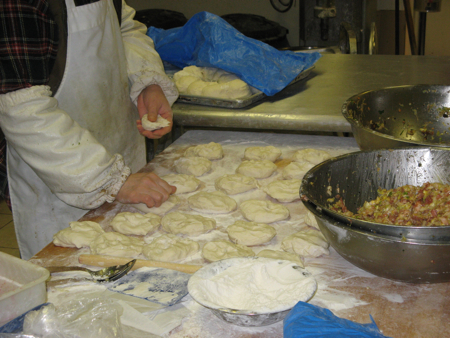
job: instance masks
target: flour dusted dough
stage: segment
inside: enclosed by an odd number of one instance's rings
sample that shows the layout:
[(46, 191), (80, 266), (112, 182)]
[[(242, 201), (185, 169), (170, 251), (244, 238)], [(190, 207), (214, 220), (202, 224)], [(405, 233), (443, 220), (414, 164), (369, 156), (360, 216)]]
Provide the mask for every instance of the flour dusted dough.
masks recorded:
[(300, 256), (294, 253), (283, 251), (279, 251), (267, 249), (260, 251), (257, 255), (257, 256), (275, 259), (286, 260), (292, 261), (298, 264), (299, 266), (304, 267), (304, 263)]
[(215, 180), (215, 188), (229, 195), (239, 194), (256, 188), (257, 187), (257, 183), (256, 179), (252, 177), (239, 174), (228, 174), (230, 175), (225, 175)]
[(206, 158), (202, 157), (182, 157), (175, 161), (175, 165), (176, 171), (180, 174), (184, 174), (197, 176), (201, 176), (210, 171), (212, 165), (211, 161)]
[(242, 213), (247, 220), (259, 223), (270, 223), (280, 221), (288, 218), (290, 214), (288, 209), (284, 206), (279, 204), (273, 203), (267, 200), (248, 200), (240, 203), (240, 209)]
[(274, 238), (276, 234), (275, 228), (266, 224), (253, 222), (249, 222), (238, 220), (235, 223), (227, 227), (227, 232), (231, 241), (236, 244), (240, 244), (248, 246), (254, 246), (263, 244), (268, 242)]
[(175, 235), (171, 234), (166, 234), (154, 239), (151, 243), (144, 246), (142, 252), (147, 259), (166, 262), (173, 262), (182, 260), (196, 253), (201, 249), (198, 243), (194, 241), (187, 238), (181, 238)]
[(181, 201), (177, 196), (172, 195), (163, 203), (162, 203), (160, 207), (151, 207), (153, 208), (146, 207), (148, 206), (143, 203), (136, 204), (132, 204), (130, 205), (141, 211), (145, 213), (150, 213), (155, 214), (160, 216), (165, 214), (169, 211), (176, 207)]
[(248, 160), (268, 160), (274, 162), (281, 156), (281, 151), (279, 148), (272, 146), (253, 146), (255, 147), (250, 147), (246, 148), (244, 154), (244, 158)]
[(319, 226), (317, 222), (316, 218), (312, 212), (309, 211), (308, 210), (304, 219), (304, 222), (308, 225), (315, 228), (320, 230)]
[(143, 236), (147, 234), (156, 230), (159, 226), (161, 221), (161, 217), (155, 214), (149, 213), (143, 215), (139, 213), (127, 212), (121, 212), (116, 215), (113, 219), (110, 224), (114, 230), (125, 235), (139, 235)]
[(254, 256), (255, 254), (253, 250), (243, 245), (238, 244), (234, 244), (228, 241), (224, 240), (217, 240), (205, 244), (202, 250), (202, 254), (203, 258), (210, 262), (212, 262), (224, 259), (236, 257), (241, 257)]
[(270, 183), (262, 189), (269, 195), (280, 202), (291, 202), (300, 198), (299, 191), (301, 184), (301, 180), (297, 179), (293, 179), (289, 180), (282, 180), (274, 181)]
[(192, 196), (189, 197), (188, 200), (189, 207), (194, 210), (201, 212), (218, 214), (225, 213), (229, 213), (237, 209), (237, 204), (235, 200), (229, 197), (221, 191), (207, 192), (201, 191)]
[(272, 161), (266, 160), (247, 160), (242, 162), (236, 170), (236, 172), (244, 175), (253, 177), (258, 179), (270, 177), (277, 168), (277, 167)]
[(159, 115), (158, 114), (157, 119), (154, 123), (148, 120), (148, 115), (146, 114), (141, 118), (142, 127), (146, 130), (152, 131), (166, 127), (170, 125), (170, 122), (166, 119)]
[(170, 174), (160, 177), (164, 180), (169, 184), (176, 187), (177, 189), (175, 194), (180, 194), (192, 192), (196, 190), (202, 182), (192, 175), (182, 174)]
[(281, 247), (284, 250), (290, 252), (295, 253), (303, 257), (318, 257), (325, 254), (328, 255), (330, 250), (328, 250), (329, 244), (325, 238), (320, 231), (313, 229), (308, 229), (307, 231), (303, 230), (286, 237), (282, 242)]
[(282, 175), (284, 179), (303, 179), (304, 175), (315, 165), (313, 163), (305, 161), (300, 161), (302, 162), (292, 162), (285, 167), (282, 171)]
[(307, 161), (316, 165), (332, 157), (331, 156), (328, 152), (327, 152), (323, 150), (309, 148), (296, 151), (293, 156), (293, 160), (296, 161)]
[(135, 257), (139, 255), (142, 251), (144, 243), (142, 239), (134, 237), (129, 237), (125, 235), (121, 234), (117, 232), (107, 232), (97, 237), (97, 238), (90, 243), (90, 249), (92, 254), (106, 255), (124, 257)]
[(204, 233), (208, 232), (216, 227), (216, 222), (214, 219), (201, 216), (202, 215), (195, 215), (178, 212), (172, 212), (163, 217), (161, 221), (162, 229), (167, 232), (177, 235), (178, 234), (192, 236), (197, 236)]
[(211, 142), (207, 144), (202, 144), (194, 146), (189, 147), (185, 152), (184, 155), (186, 157), (202, 157), (206, 158), (210, 160), (214, 160), (221, 159), (223, 156), (223, 149), (221, 145), (217, 143), (213, 142)]
[(53, 241), (54, 245), (64, 247), (74, 247), (79, 248), (84, 247), (88, 247), (93, 240), (98, 236), (105, 232), (98, 223), (90, 221), (82, 221), (80, 222), (70, 222), (68, 228), (63, 229), (55, 234), (53, 237)]

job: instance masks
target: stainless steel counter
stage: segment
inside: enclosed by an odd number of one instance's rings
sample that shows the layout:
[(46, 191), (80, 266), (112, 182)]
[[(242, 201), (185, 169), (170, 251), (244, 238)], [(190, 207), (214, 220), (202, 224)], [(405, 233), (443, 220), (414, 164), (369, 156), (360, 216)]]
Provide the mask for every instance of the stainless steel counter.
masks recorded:
[(384, 87), (417, 84), (437, 84), (450, 85), (450, 56), (410, 56), (376, 55), (325, 54), (316, 63), (313, 71), (307, 79), (289, 87), (274, 96), (266, 98), (261, 102), (242, 109), (228, 109), (178, 103), (174, 104), (173, 109), (175, 123), (180, 126), (193, 127), (244, 128), (248, 129), (321, 132), (351, 132), (350, 125), (341, 114), (341, 107), (345, 100), (356, 94), (367, 90), (378, 89)]

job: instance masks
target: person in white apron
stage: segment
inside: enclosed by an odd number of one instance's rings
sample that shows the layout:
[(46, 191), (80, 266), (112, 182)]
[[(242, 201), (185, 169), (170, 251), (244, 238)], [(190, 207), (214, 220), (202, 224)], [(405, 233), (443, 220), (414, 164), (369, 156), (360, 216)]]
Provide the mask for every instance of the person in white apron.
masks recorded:
[(116, 199), (125, 203), (144, 202), (150, 207), (163, 201), (174, 190), (154, 174), (134, 174), (146, 164), (144, 135), (156, 138), (169, 131), (144, 132), (138, 120), (147, 112), (156, 119), (156, 112), (171, 119), (170, 107), (177, 98), (178, 93), (172, 81), (165, 75), (161, 61), (154, 49), (151, 39), (145, 35), (146, 29), (144, 25), (132, 20), (136, 12), (123, 2), (121, 27), (111, 0), (103, 0), (81, 6), (75, 6), (74, 0), (65, 0), (67, 11), (67, 54), (63, 77), (56, 93), (52, 93), (49, 86), (34, 86), (0, 95), (0, 123), (8, 143), (8, 176), (14, 222), (22, 259), (28, 259), (52, 241), (53, 235), (84, 215), (89, 210)]

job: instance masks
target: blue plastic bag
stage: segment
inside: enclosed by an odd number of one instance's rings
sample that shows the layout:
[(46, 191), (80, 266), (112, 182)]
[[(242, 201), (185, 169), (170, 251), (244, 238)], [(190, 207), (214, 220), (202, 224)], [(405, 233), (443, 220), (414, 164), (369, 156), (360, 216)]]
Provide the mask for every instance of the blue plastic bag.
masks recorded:
[(349, 320), (340, 318), (334, 315), (330, 310), (316, 306), (303, 302), (298, 302), (294, 308), (293, 308), (284, 319), (283, 338), (324, 338), (328, 337), (333, 338), (346, 338), (350, 337), (367, 338), (387, 338), (379, 330), (371, 316), (370, 318), (373, 323), (363, 324), (356, 323)]
[(245, 36), (219, 16), (206, 12), (201, 12), (196, 14), (182, 27), (166, 30), (150, 27), (146, 34), (153, 39), (156, 48), (162, 59), (180, 68), (193, 65), (200, 67), (216, 67), (235, 74), (248, 84), (271, 96), (283, 89), (304, 70), (312, 66), (321, 56), (319, 52), (309, 53), (296, 53), (289, 51), (280, 51), (260, 41)]

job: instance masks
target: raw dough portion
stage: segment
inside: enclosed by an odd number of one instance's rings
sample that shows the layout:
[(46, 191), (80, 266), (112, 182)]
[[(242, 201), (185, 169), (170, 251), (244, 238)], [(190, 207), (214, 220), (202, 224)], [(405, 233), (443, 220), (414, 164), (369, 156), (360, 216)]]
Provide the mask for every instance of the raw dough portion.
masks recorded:
[(304, 267), (304, 263), (300, 256), (294, 253), (283, 251), (279, 251), (267, 249), (260, 251), (257, 255), (257, 256), (275, 259), (286, 260), (292, 261), (298, 264), (299, 266)]
[(254, 246), (263, 244), (269, 242), (276, 234), (276, 230), (271, 226), (266, 224), (253, 222), (249, 222), (238, 220), (235, 223), (227, 227), (227, 232), (231, 241), (236, 244), (240, 244), (248, 246)]
[(253, 250), (243, 245), (238, 244), (234, 244), (228, 241), (224, 240), (217, 240), (205, 244), (202, 250), (202, 254), (203, 258), (210, 262), (212, 262), (224, 259), (236, 257), (241, 257), (254, 256), (255, 254)]
[(192, 196), (188, 197), (188, 203), (190, 208), (199, 212), (212, 213), (220, 214), (225, 213), (229, 213), (237, 209), (237, 204), (235, 200), (229, 197), (221, 191), (207, 192), (201, 191)]
[(293, 160), (298, 162), (307, 161), (316, 165), (332, 157), (331, 156), (328, 152), (322, 150), (316, 149), (309, 148), (305, 149), (299, 150), (294, 153)]
[(64, 247), (74, 247), (79, 248), (84, 247), (88, 247), (93, 240), (104, 232), (104, 231), (98, 223), (90, 221), (83, 221), (79, 222), (70, 222), (68, 228), (63, 229), (55, 234), (53, 237), (53, 241), (54, 245)]
[(187, 94), (195, 96), (202, 96), (203, 89), (209, 85), (209, 83), (204, 81), (200, 79), (197, 79), (197, 80), (191, 83), (188, 87), (186, 91), (186, 95)]
[(228, 174), (230, 175), (225, 175), (215, 180), (215, 188), (229, 195), (239, 194), (256, 188), (257, 186), (257, 182), (255, 178), (247, 176), (240, 174)]
[(201, 176), (211, 170), (212, 162), (206, 158), (202, 157), (181, 157), (175, 162), (175, 166), (176, 170), (179, 174), (184, 174), (197, 176)]
[(296, 179), (292, 179), (290, 180), (282, 180), (274, 181), (270, 183), (262, 189), (269, 195), (280, 202), (291, 202), (300, 198), (299, 192), (302, 180)]
[(292, 162), (285, 167), (282, 171), (282, 175), (284, 179), (303, 179), (304, 175), (315, 165), (311, 163), (306, 161), (302, 161), (300, 162)]
[(151, 232), (156, 230), (159, 226), (161, 221), (161, 217), (155, 214), (149, 213), (143, 215), (139, 213), (127, 212), (121, 212), (116, 215), (113, 219), (110, 224), (114, 230), (125, 235), (139, 235), (144, 236)]
[(317, 229), (320, 230), (319, 226), (317, 222), (316, 218), (312, 212), (309, 211), (308, 210), (304, 219), (304, 222), (308, 225)]
[(274, 162), (281, 156), (281, 151), (279, 148), (272, 146), (253, 146), (255, 147), (250, 147), (246, 148), (244, 154), (244, 158), (247, 160), (268, 160)]
[(284, 250), (290, 252), (295, 253), (303, 257), (318, 257), (325, 254), (328, 255), (330, 250), (328, 250), (329, 244), (325, 238), (320, 231), (312, 229), (303, 230), (286, 237), (282, 242), (281, 247)]
[(266, 160), (247, 160), (242, 162), (236, 170), (236, 173), (238, 173), (260, 179), (262, 178), (266, 178), (272, 175), (277, 168), (277, 167), (272, 161)]
[(197, 236), (204, 233), (208, 232), (216, 227), (216, 222), (214, 219), (201, 216), (202, 215), (195, 215), (178, 212), (172, 212), (163, 217), (161, 221), (162, 229), (168, 233), (185, 235), (192, 236)]
[(223, 149), (221, 145), (217, 143), (213, 142), (211, 142), (207, 144), (202, 144), (195, 146), (190, 147), (185, 151), (184, 156), (187, 157), (202, 157), (206, 158), (210, 160), (214, 160), (221, 159), (223, 156)]
[(144, 246), (142, 251), (144, 256), (148, 259), (153, 260), (167, 262), (173, 262), (182, 260), (196, 253), (201, 249), (198, 243), (189, 239), (185, 238), (181, 238), (175, 235), (171, 234), (166, 234), (154, 239), (151, 243)]
[(170, 174), (160, 177), (164, 180), (169, 184), (176, 187), (177, 189), (175, 194), (181, 194), (196, 191), (199, 185), (200, 185), (201, 181), (196, 178), (196, 177), (192, 175), (180, 174)]
[(169, 211), (171, 210), (178, 205), (181, 201), (177, 196), (172, 195), (163, 203), (162, 203), (160, 207), (151, 207), (153, 208), (146, 207), (148, 206), (143, 203), (136, 204), (132, 204), (130, 205), (141, 211), (145, 213), (150, 213), (155, 214), (161, 216), (165, 214)]
[(135, 237), (129, 237), (124, 235), (117, 232), (106, 232), (95, 239), (90, 245), (90, 249), (92, 254), (106, 255), (124, 257), (135, 257), (139, 255), (142, 251), (144, 243), (142, 239)]
[(242, 213), (247, 220), (259, 223), (270, 223), (280, 221), (288, 218), (290, 214), (288, 209), (282, 205), (273, 203), (267, 200), (248, 200), (240, 203), (240, 209)]
[[(252, 93), (249, 86), (243, 81), (239, 79), (235, 79), (227, 82), (208, 83), (205, 87), (203, 87), (201, 95), (208, 97), (226, 99), (236, 99), (247, 96), (250, 96)], [(226, 81), (228, 79), (225, 77), (221, 77), (221, 82), (222, 80)]]
[(148, 120), (148, 115), (146, 114), (141, 118), (142, 127), (146, 130), (152, 131), (166, 127), (170, 125), (170, 122), (166, 119), (159, 115), (158, 114), (157, 119), (154, 123)]

